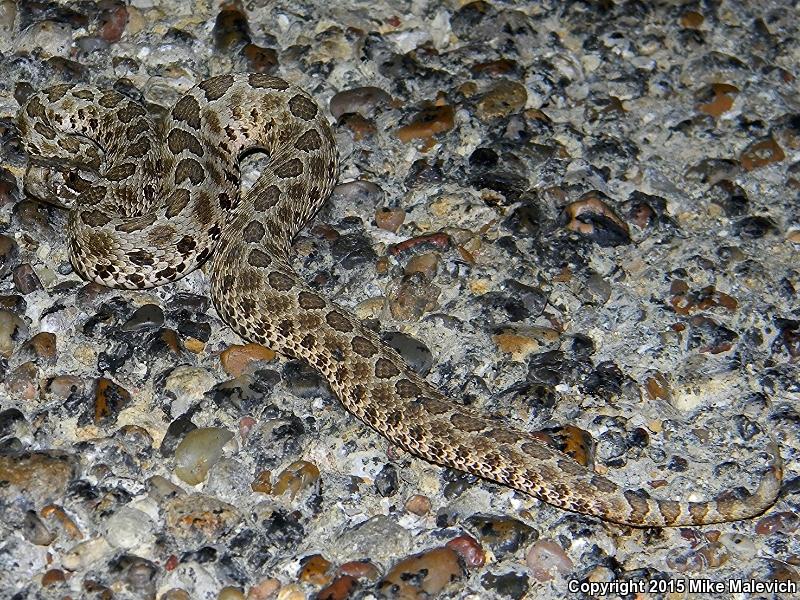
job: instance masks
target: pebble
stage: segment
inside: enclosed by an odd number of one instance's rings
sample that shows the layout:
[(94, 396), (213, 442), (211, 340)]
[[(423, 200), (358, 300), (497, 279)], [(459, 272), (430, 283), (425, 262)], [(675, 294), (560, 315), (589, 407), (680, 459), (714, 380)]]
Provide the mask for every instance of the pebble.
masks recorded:
[(578, 200), (567, 205), (564, 210), (565, 217), (563, 220), (567, 229), (577, 232), (603, 247), (623, 245), (632, 242), (628, 226), (607, 203), (608, 197), (603, 193), (596, 191), (591, 191), (581, 196)]
[(448, 132), (453, 129), (455, 122), (455, 111), (452, 106), (445, 105), (441, 106), (435, 106), (422, 110), (414, 116), (410, 123), (402, 127), (397, 130), (397, 135), (400, 140), (405, 143), (418, 139), (426, 140), (429, 144), (433, 143), (433, 136)]
[(475, 569), (484, 565), (486, 561), (485, 552), (478, 542), (471, 536), (465, 534), (457, 537), (447, 542), (446, 547), (455, 551), (461, 558), (468, 569)]
[(6, 388), (9, 395), (20, 401), (30, 402), (38, 397), (39, 369), (33, 362), (25, 362), (18, 367), (7, 374), (6, 381)]
[(528, 574), (511, 571), (511, 572), (499, 574), (487, 573), (481, 577), (481, 583), (485, 589), (493, 591), (501, 597), (517, 600), (524, 598), (529, 590), (529, 578)]
[(771, 138), (767, 138), (751, 144), (743, 151), (739, 159), (742, 167), (746, 171), (750, 171), (761, 168), (773, 163), (781, 161), (785, 159), (785, 153), (775, 140)]
[(344, 115), (349, 114), (358, 114), (367, 119), (371, 118), (379, 107), (390, 105), (392, 99), (390, 95), (382, 89), (372, 86), (354, 88), (337, 93), (331, 98), (329, 106), (331, 114), (338, 120)]
[(316, 465), (307, 461), (300, 460), (292, 463), (278, 475), (276, 482), (273, 487), (272, 492), (274, 496), (282, 496), (288, 492), (290, 500), (294, 500), (297, 495), (305, 490), (316, 488), (320, 483), (320, 472)]
[(442, 592), (448, 584), (462, 578), (464, 573), (459, 561), (458, 554), (450, 548), (436, 548), (405, 559), (395, 564), (378, 584), (377, 589), (386, 596), (404, 598), (421, 598), (433, 597)]
[(9, 505), (18, 501), (22, 498), (36, 506), (41, 506), (54, 501), (63, 496), (75, 473), (76, 463), (74, 456), (59, 451), (41, 451), (37, 452), (28, 452), (0, 454), (0, 481), (5, 482), (0, 491), (0, 498)]
[(301, 561), (301, 567), (298, 576), (299, 581), (308, 584), (316, 586), (324, 586), (329, 584), (332, 579), (330, 572), (332, 569), (332, 563), (319, 554), (304, 557)]
[(434, 363), (433, 355), (429, 348), (421, 341), (407, 334), (400, 332), (394, 332), (390, 331), (381, 335), (382, 341), (387, 345), (397, 351), (410, 368), (424, 378), (429, 373)]
[(0, 279), (4, 278), (14, 269), (19, 256), (19, 250), (16, 241), (11, 237), (3, 235), (0, 235)]
[(791, 534), (800, 529), (800, 517), (797, 513), (783, 511), (771, 514), (758, 520), (755, 526), (755, 532), (760, 535), (770, 535), (777, 533)]
[(241, 521), (241, 516), (235, 507), (216, 498), (201, 494), (186, 494), (176, 496), (167, 500), (163, 508), (166, 520), (167, 532), (178, 540), (194, 545), (212, 543), (217, 543), (222, 536), (234, 528)]
[(488, 120), (502, 118), (518, 112), (524, 108), (527, 101), (527, 92), (525, 86), (517, 82), (509, 80), (500, 80), (491, 87), (478, 101), (476, 107), (476, 115), (483, 120)]
[(346, 530), (340, 535), (335, 557), (330, 557), (337, 562), (344, 562), (365, 557), (376, 563), (388, 563), (395, 560), (399, 556), (405, 556), (411, 548), (412, 540), (412, 533), (400, 525), (391, 517), (379, 514), (357, 525)]
[(205, 481), (208, 471), (222, 456), (223, 448), (233, 437), (233, 433), (225, 429), (216, 427), (194, 429), (187, 433), (175, 450), (175, 475), (188, 484), (195, 485)]
[(409, 260), (404, 269), (405, 276), (417, 273), (424, 275), (426, 279), (431, 280), (436, 276), (440, 259), (438, 253), (422, 253), (414, 256)]
[(465, 523), (475, 534), (482, 544), (489, 546), (496, 557), (501, 558), (509, 554), (514, 553), (530, 541), (535, 540), (538, 536), (538, 532), (532, 527), (516, 519), (508, 517), (479, 514), (468, 517)]
[(424, 516), (430, 513), (432, 506), (431, 500), (427, 496), (416, 494), (408, 498), (403, 508), (408, 512), (420, 516)]
[(68, 571), (77, 571), (96, 564), (100, 563), (104, 557), (108, 556), (113, 550), (104, 537), (95, 537), (77, 544), (62, 554), (61, 561), (61, 566)]
[(276, 353), (272, 350), (256, 343), (248, 343), (243, 345), (234, 344), (225, 349), (220, 355), (220, 359), (223, 369), (230, 375), (234, 377), (238, 377), (244, 373), (250, 366), (262, 362), (268, 362), (274, 360)]
[(23, 295), (30, 294), (38, 290), (42, 290), (43, 286), (37, 275), (30, 264), (24, 263), (12, 269), (12, 278), (16, 289)]
[(666, 559), (667, 566), (677, 572), (682, 573), (703, 573), (710, 569), (716, 569), (728, 562), (730, 555), (730, 551), (721, 542), (709, 542), (698, 547), (687, 549), (676, 548), (669, 552)]
[[(395, 233), (404, 222), (406, 214), (404, 210), (395, 208), (395, 209), (385, 207), (381, 207), (375, 211), (375, 221), (377, 226), (382, 229)], [(0, 253), (2, 253), (2, 247), (0, 244)]]
[(132, 399), (131, 394), (126, 389), (109, 379), (102, 377), (97, 380), (95, 388), (94, 409), (94, 423), (103, 425), (115, 423), (119, 413), (131, 403)]
[(164, 315), (163, 311), (158, 305), (152, 304), (145, 304), (137, 309), (125, 323), (121, 326), (121, 330), (130, 332), (162, 327), (164, 323)]
[(50, 332), (40, 332), (35, 335), (22, 346), (20, 350), (20, 355), (27, 356), (34, 360), (39, 364), (47, 365), (51, 365), (55, 364), (57, 355), (56, 342), (56, 335)]
[(388, 294), (389, 305), (392, 316), (396, 319), (406, 321), (412, 321), (419, 320), (425, 312), (433, 311), (438, 305), (437, 300), (440, 294), (440, 289), (434, 285), (421, 273), (413, 273), (395, 282)]
[(237, 587), (227, 586), (222, 588), (217, 596), (218, 600), (245, 600), (245, 595), (241, 589)]
[(0, 309), (0, 356), (8, 358), (24, 340), (28, 338), (28, 328), (24, 321), (12, 312), (7, 310)]
[(105, 521), (105, 539), (116, 548), (126, 550), (131, 550), (144, 543), (154, 540), (153, 530), (154, 524), (147, 513), (129, 506), (123, 506)]
[(281, 585), (279, 581), (271, 578), (267, 578), (251, 586), (250, 587), (247, 593), (247, 600), (268, 600), (275, 597), (280, 589)]
[(375, 488), (380, 496), (386, 498), (394, 496), (398, 492), (399, 479), (396, 467), (390, 463), (388, 463), (380, 470), (375, 479)]
[(330, 584), (321, 590), (316, 597), (317, 600), (344, 600), (351, 597), (352, 594), (358, 586), (358, 581), (353, 577), (346, 575), (342, 575), (333, 580)]
[(526, 563), (533, 575), (538, 581), (543, 582), (552, 580), (555, 576), (565, 577), (571, 573), (574, 567), (573, 563), (566, 554), (560, 545), (552, 540), (542, 539), (532, 546), (528, 552), (526, 558)]

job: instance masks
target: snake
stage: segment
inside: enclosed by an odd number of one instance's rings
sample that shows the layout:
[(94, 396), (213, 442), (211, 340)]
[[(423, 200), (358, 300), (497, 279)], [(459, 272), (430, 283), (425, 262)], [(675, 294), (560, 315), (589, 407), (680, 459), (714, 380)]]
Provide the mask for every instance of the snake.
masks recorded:
[[(202, 265), (209, 276), (211, 301), (220, 318), (242, 338), (304, 361), (322, 375), (346, 409), (392, 443), (429, 462), (467, 472), (533, 496), (559, 508), (634, 527), (702, 525), (758, 516), (775, 502), (783, 479), (780, 453), (774, 442), (769, 445), (767, 466), (753, 492), (741, 486), (700, 502), (654, 498), (644, 489), (628, 489), (581, 464), (531, 433), (470, 409), (448, 397), (404, 362), (400, 355), (344, 307), (316, 292), (294, 270), (292, 241), (330, 195), (338, 177), (338, 155), (332, 127), (316, 101), (302, 89), (274, 75), (240, 73), (209, 77), (184, 93), (161, 119), (154, 119), (140, 103), (116, 91), (83, 84), (59, 84), (33, 94), (22, 104), (17, 121), (20, 137), (29, 158), (24, 185), (30, 195), (68, 210), (67, 249), (73, 268), (82, 278), (110, 287), (139, 290), (174, 282)], [(270, 161), (246, 194), (240, 190), (240, 161), (252, 152), (266, 152)]]

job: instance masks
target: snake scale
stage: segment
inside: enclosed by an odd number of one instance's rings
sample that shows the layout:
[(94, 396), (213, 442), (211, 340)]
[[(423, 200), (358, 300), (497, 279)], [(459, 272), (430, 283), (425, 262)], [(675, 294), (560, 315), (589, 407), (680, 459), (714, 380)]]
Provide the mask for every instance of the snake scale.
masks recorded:
[[(116, 92), (83, 85), (58, 85), (30, 97), (21, 109), (18, 124), (29, 159), (25, 188), (42, 199), (69, 209), (68, 246), (71, 261), (80, 276), (110, 287), (142, 289), (172, 282), (209, 260), (212, 302), (222, 319), (241, 337), (306, 361), (322, 375), (347, 409), (393, 443), (430, 462), (453, 467), (530, 494), (554, 506), (633, 526), (674, 526), (730, 521), (758, 515), (773, 503), (779, 491), (783, 468), (778, 450), (772, 444), (770, 462), (755, 492), (728, 491), (705, 503), (654, 499), (642, 490), (626, 490), (526, 433), (475, 413), (449, 400), (406, 365), (400, 356), (346, 310), (315, 292), (293, 271), (291, 241), (329, 195), (337, 178), (338, 158), (331, 128), (315, 101), (302, 90), (278, 78), (258, 73), (217, 76), (198, 84), (179, 99), (160, 126), (141, 105)], [(264, 150), (271, 159), (260, 178), (244, 196), (239, 194), (239, 160), (246, 152)]]

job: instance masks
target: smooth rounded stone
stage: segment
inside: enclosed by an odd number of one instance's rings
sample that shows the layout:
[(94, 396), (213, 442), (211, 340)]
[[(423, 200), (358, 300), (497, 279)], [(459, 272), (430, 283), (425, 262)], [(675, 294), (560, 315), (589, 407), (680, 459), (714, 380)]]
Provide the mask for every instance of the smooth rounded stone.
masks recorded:
[(507, 320), (513, 322), (523, 321), (541, 315), (547, 305), (548, 295), (541, 289), (532, 287), (512, 279), (506, 279), (502, 285), (502, 291), (492, 291), (480, 296), (478, 301), (496, 318), (492, 320)]
[(383, 515), (377, 515), (347, 530), (340, 535), (333, 554), (330, 558), (333, 562), (340, 563), (369, 556), (371, 561), (381, 564), (387, 564), (400, 556), (406, 555), (412, 547), (412, 533), (401, 526), (391, 517)]
[(0, 310), (0, 356), (8, 358), (23, 341), (28, 338), (29, 332), (28, 327), (22, 319), (12, 312), (7, 310)]
[(276, 482), (272, 488), (272, 494), (275, 496), (282, 496), (288, 492), (290, 499), (294, 500), (297, 495), (305, 490), (313, 489), (318, 490), (320, 479), (320, 472), (317, 466), (307, 461), (300, 460), (292, 463), (278, 475)]
[(490, 547), (498, 559), (515, 552), (528, 542), (537, 539), (538, 535), (537, 530), (519, 520), (508, 517), (479, 514), (467, 518), (465, 524), (473, 531), (480, 542)]
[(454, 107), (447, 105), (435, 106), (424, 109), (415, 115), (410, 123), (397, 129), (396, 135), (404, 144), (417, 139), (428, 140), (430, 144), (433, 136), (447, 132), (453, 129), (455, 122), (455, 112)]
[(216, 380), (211, 373), (201, 367), (179, 366), (172, 371), (165, 381), (164, 391), (176, 399), (170, 405), (171, 415), (175, 417), (183, 414), (194, 404), (203, 399), (205, 393), (216, 385)]
[(334, 118), (338, 120), (341, 116), (346, 114), (357, 113), (366, 118), (371, 118), (377, 107), (389, 105), (392, 101), (392, 97), (386, 92), (379, 88), (371, 86), (353, 88), (337, 93), (330, 99), (330, 111)]
[(501, 80), (495, 84), (478, 100), (476, 108), (477, 116), (483, 120), (490, 120), (504, 117), (520, 111), (524, 108), (527, 101), (527, 92), (525, 86), (517, 82), (509, 80)]
[(22, 497), (35, 506), (43, 506), (63, 497), (69, 484), (75, 475), (76, 461), (73, 455), (53, 450), (54, 451), (26, 452), (0, 454), (0, 481), (5, 482), (0, 488), (0, 498), (4, 503), (11, 504), (17, 501)]
[(182, 542), (194, 545), (218, 542), (221, 537), (238, 525), (242, 518), (236, 507), (213, 497), (202, 494), (186, 494), (169, 499), (162, 508), (165, 514), (167, 532)]
[(377, 589), (383, 594), (389, 597), (408, 598), (434, 597), (444, 590), (451, 582), (461, 579), (465, 574), (460, 564), (458, 554), (450, 548), (436, 548), (410, 557), (394, 565), (377, 585)]
[(556, 576), (565, 577), (571, 573), (574, 567), (572, 562), (558, 543), (552, 540), (542, 539), (531, 547), (526, 556), (526, 564), (536, 579), (541, 582), (549, 581), (555, 578)]
[[(0, 279), (1, 279), (8, 275), (16, 265), (19, 255), (18, 246), (15, 240), (11, 237), (4, 235), (0, 235)], [(2, 11), (2, 5), (0, 5), (0, 11)]]
[(369, 239), (364, 234), (362, 230), (355, 232), (342, 235), (332, 242), (330, 248), (333, 258), (345, 269), (353, 269), (362, 265), (375, 262), (377, 258), (376, 254)]
[(225, 349), (220, 355), (220, 361), (223, 368), (228, 374), (234, 377), (239, 377), (252, 365), (259, 362), (268, 362), (274, 360), (276, 353), (272, 350), (259, 344), (253, 343), (248, 343), (243, 345), (234, 344)]
[(387, 231), (394, 233), (398, 230), (405, 220), (406, 213), (403, 209), (395, 208), (381, 207), (376, 210), (375, 215), (375, 222), (378, 227)]
[(407, 499), (404, 508), (408, 512), (420, 516), (424, 516), (431, 512), (432, 503), (429, 497), (419, 494), (415, 494)]
[(38, 397), (39, 369), (34, 362), (25, 362), (6, 375), (6, 389), (9, 395), (17, 400), (29, 402)]
[(47, 384), (45, 390), (48, 396), (65, 400), (74, 397), (82, 397), (87, 388), (86, 382), (79, 377), (72, 375), (59, 375), (51, 379)]
[(104, 534), (107, 541), (117, 549), (130, 550), (142, 544), (148, 543), (154, 540), (154, 523), (147, 513), (129, 506), (123, 506), (109, 517), (104, 524)]
[(792, 512), (778, 512), (762, 518), (756, 523), (755, 530), (758, 535), (770, 535), (777, 533), (791, 534), (800, 529), (800, 515)]
[(217, 600), (245, 600), (245, 595), (240, 588), (229, 586), (225, 586), (227, 587), (222, 588), (217, 596)]
[(298, 580), (304, 583), (318, 586), (327, 585), (331, 580), (330, 574), (332, 563), (319, 554), (315, 554), (301, 559), (301, 568), (298, 574)]
[(490, 572), (481, 577), (481, 584), (487, 590), (493, 592), (501, 597), (516, 600), (524, 598), (529, 590), (529, 577), (527, 574), (514, 571), (498, 574)]
[(107, 424), (114, 423), (122, 410), (131, 404), (132, 400), (131, 394), (123, 387), (109, 379), (102, 377), (97, 380), (95, 389), (94, 406), (94, 420), (96, 424)]
[(484, 551), (480, 544), (471, 536), (465, 534), (457, 537), (447, 542), (446, 547), (455, 551), (461, 558), (468, 569), (473, 569), (478, 568), (484, 565), (486, 561), (486, 556)]
[(316, 598), (327, 600), (342, 600), (353, 597), (352, 595), (358, 586), (358, 581), (354, 578), (348, 575), (340, 575), (333, 580), (330, 584), (320, 590)]
[(58, 585), (66, 581), (66, 576), (62, 570), (58, 569), (50, 569), (42, 575), (41, 583), (44, 588)]
[(351, 561), (344, 563), (339, 566), (339, 574), (346, 575), (352, 577), (357, 580), (363, 580), (372, 582), (377, 581), (380, 576), (380, 571), (373, 563), (367, 560), (359, 560), (357, 561)]
[(61, 566), (69, 571), (78, 571), (103, 562), (104, 558), (111, 555), (115, 549), (102, 537), (95, 537), (84, 541), (80, 542), (67, 551), (61, 554)]
[(137, 309), (125, 323), (121, 326), (121, 330), (128, 332), (161, 327), (164, 323), (164, 314), (162, 309), (158, 306), (154, 304), (145, 304)]
[(185, 491), (180, 487), (160, 475), (156, 475), (148, 479), (148, 496), (160, 505), (167, 500), (181, 495), (185, 495)]
[(233, 433), (225, 429), (216, 427), (194, 429), (189, 432), (178, 445), (175, 451), (175, 475), (185, 482), (191, 485), (197, 485), (205, 480), (209, 469), (213, 465), (221, 458), (223, 446), (233, 438)]
[(385, 193), (381, 187), (375, 183), (363, 180), (354, 180), (336, 185), (333, 190), (329, 201), (334, 204), (344, 206), (359, 205), (378, 206), (384, 201)]
[(404, 268), (405, 275), (410, 275), (414, 273), (420, 273), (425, 276), (428, 280), (432, 280), (436, 276), (440, 261), (440, 257), (438, 253), (429, 253), (417, 254), (410, 259)]
[(381, 335), (381, 338), (384, 343), (398, 352), (411, 369), (424, 378), (429, 373), (433, 365), (434, 361), (432, 353), (424, 343), (417, 339), (407, 334), (400, 332), (387, 332)]
[(420, 319), (424, 313), (434, 310), (438, 306), (437, 301), (440, 294), (440, 289), (429, 281), (420, 273), (414, 273), (395, 281), (390, 288), (388, 296), (390, 311), (395, 319), (407, 321), (415, 321)]
[(55, 364), (57, 356), (56, 341), (56, 334), (49, 332), (41, 332), (35, 335), (22, 346), (20, 350), (21, 355), (43, 365), (51, 365)]
[(18, 436), (18, 431), (26, 426), (27, 422), (22, 412), (16, 408), (11, 408), (0, 411), (0, 440), (6, 438), (13, 436)]
[(674, 548), (667, 553), (666, 563), (669, 568), (680, 573), (701, 573), (718, 568), (728, 562), (731, 555), (729, 549), (719, 542), (708, 542), (697, 547), (687, 549), (683, 547)]
[(281, 584), (279, 580), (271, 578), (267, 578), (250, 585), (247, 594), (247, 600), (270, 600), (276, 596), (281, 588)]

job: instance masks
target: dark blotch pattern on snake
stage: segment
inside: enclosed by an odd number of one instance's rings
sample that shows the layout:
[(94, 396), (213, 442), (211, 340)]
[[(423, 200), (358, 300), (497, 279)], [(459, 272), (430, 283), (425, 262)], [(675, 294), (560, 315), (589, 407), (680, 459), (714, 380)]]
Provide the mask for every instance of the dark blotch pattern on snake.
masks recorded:
[[(460, 469), (533, 495), (555, 506), (634, 526), (668, 526), (737, 520), (759, 514), (775, 501), (781, 482), (781, 464), (778, 450), (771, 446), (771, 462), (755, 492), (725, 493), (708, 502), (691, 503), (653, 499), (642, 491), (626, 490), (542, 443), (530, 434), (507, 427), (449, 401), (345, 309), (313, 292), (292, 269), (292, 239), (328, 197), (337, 177), (337, 154), (331, 129), (316, 102), (303, 91), (278, 78), (255, 74), (214, 77), (189, 90), (171, 109), (164, 127), (158, 129), (142, 107), (118, 93), (81, 85), (59, 85), (33, 96), (20, 111), (19, 126), (30, 160), (25, 187), (35, 195), (69, 208), (69, 257), (82, 277), (113, 287), (139, 289), (165, 284), (185, 275), (210, 259), (211, 294), (217, 312), (241, 337), (307, 361), (325, 377), (346, 408), (392, 442), (428, 461)], [(272, 161), (245, 197), (239, 197), (239, 158), (253, 148), (266, 151)]]

